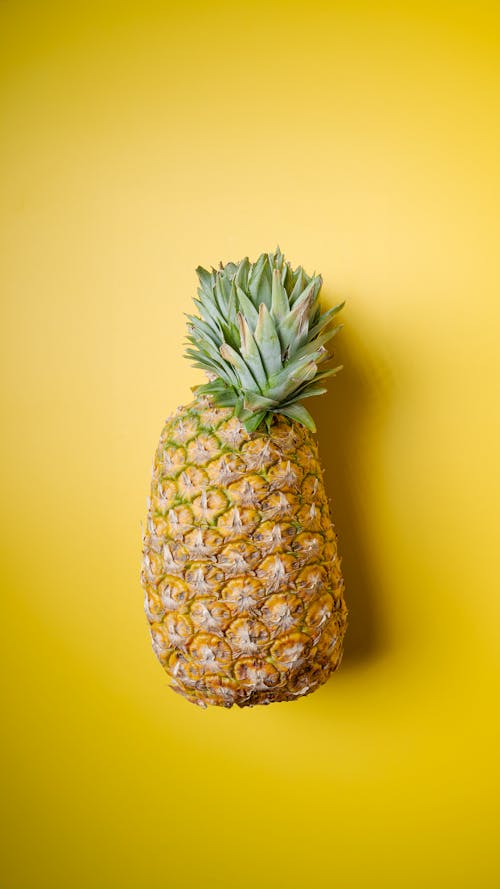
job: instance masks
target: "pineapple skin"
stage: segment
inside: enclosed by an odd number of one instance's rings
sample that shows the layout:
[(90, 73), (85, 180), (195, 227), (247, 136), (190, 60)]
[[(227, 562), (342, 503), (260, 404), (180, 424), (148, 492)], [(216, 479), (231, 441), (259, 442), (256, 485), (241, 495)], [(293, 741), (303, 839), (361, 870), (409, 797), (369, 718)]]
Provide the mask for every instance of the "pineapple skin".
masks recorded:
[(155, 456), (146, 528), (143, 538), (142, 584), (145, 592), (145, 611), (150, 627), (153, 650), (169, 676), (171, 688), (199, 706), (243, 707), (298, 699), (320, 687), (340, 664), (347, 621), (343, 582), (335, 532), (330, 515), (316, 442), (306, 427), (281, 415), (274, 415), (270, 430), (248, 433), (230, 409), (218, 407), (206, 395), (181, 408), (166, 421)]

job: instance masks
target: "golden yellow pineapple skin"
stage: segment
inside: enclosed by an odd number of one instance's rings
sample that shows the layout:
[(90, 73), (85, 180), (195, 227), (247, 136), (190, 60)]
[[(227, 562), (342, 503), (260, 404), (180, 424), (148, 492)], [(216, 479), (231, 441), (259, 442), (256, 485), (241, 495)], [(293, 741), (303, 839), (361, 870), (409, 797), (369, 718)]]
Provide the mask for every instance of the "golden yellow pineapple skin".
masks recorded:
[(165, 423), (155, 457), (143, 551), (142, 581), (145, 594), (145, 610), (150, 626), (153, 649), (170, 678), (171, 687), (197, 705), (246, 706), (298, 699), (324, 683), (340, 663), (347, 618), (336, 538), (329, 511), (315, 439), (307, 429), (281, 415), (275, 415), (270, 430), (248, 433), (230, 409), (218, 408), (205, 396), (178, 410)]

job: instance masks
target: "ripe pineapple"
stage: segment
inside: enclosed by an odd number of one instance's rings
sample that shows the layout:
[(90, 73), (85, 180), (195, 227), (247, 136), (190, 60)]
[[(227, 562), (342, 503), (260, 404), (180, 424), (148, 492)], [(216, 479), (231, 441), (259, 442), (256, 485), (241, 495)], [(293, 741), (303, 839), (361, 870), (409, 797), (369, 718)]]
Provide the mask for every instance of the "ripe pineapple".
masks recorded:
[(142, 580), (154, 651), (170, 677), (172, 688), (197, 705), (244, 706), (294, 700), (317, 689), (340, 664), (347, 616), (340, 565), (315, 439), (313, 420), (300, 401), (327, 391), (317, 384), (341, 368), (322, 369), (329, 355), (324, 345), (341, 327), (330, 325), (343, 303), (322, 314), (319, 306), (320, 276), (308, 276), (301, 267), (293, 270), (278, 248), (273, 254), (262, 254), (254, 264), (246, 258), (209, 272), (200, 267), (197, 307), (201, 317), (189, 316), (187, 357), (208, 373), (209, 382), (194, 389), (195, 399), (166, 420), (155, 456), (143, 556)]

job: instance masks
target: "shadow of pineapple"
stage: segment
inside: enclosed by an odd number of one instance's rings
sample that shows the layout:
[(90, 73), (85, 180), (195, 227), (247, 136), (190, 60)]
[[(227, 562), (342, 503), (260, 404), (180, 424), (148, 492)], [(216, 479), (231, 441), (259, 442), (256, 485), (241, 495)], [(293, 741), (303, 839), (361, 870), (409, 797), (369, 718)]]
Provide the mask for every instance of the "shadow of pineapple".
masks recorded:
[[(349, 610), (349, 625), (344, 644), (343, 671), (366, 663), (376, 658), (390, 645), (388, 622), (382, 607), (381, 583), (377, 568), (375, 554), (370, 544), (365, 511), (365, 487), (369, 463), (365, 458), (367, 450), (367, 429), (375, 417), (376, 425), (382, 421), (389, 401), (391, 384), (389, 371), (363, 345), (353, 332), (347, 320), (340, 336), (335, 341), (334, 364), (343, 364), (343, 370), (335, 378), (326, 395), (311, 400), (310, 407), (317, 425), (317, 437), (321, 459), (325, 472), (324, 479), (342, 556), (342, 570), (344, 578), (346, 603)], [(336, 301), (325, 296), (325, 305)]]

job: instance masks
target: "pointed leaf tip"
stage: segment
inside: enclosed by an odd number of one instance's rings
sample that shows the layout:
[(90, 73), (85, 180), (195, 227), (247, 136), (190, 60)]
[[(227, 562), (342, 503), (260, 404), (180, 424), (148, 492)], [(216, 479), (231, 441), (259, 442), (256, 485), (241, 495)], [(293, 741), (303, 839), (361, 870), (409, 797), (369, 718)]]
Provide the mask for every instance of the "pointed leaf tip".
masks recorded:
[(304, 406), (298, 403), (294, 403), (286, 407), (281, 407), (279, 410), (280, 413), (290, 418), (295, 420), (307, 428), (312, 432), (316, 432), (316, 425), (311, 415)]

